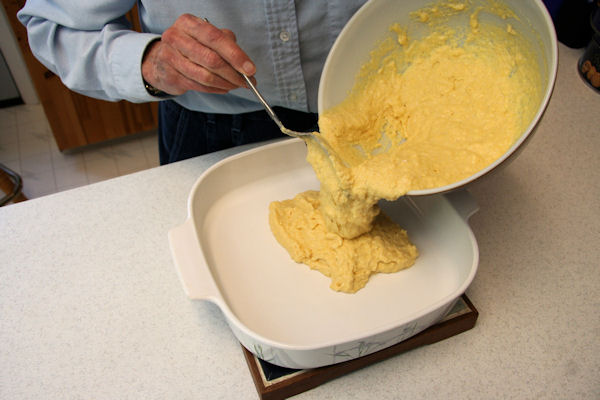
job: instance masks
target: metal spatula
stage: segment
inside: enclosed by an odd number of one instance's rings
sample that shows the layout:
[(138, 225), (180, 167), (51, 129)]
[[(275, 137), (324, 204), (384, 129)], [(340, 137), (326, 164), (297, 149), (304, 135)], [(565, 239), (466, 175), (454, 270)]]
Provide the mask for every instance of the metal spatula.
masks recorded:
[(256, 96), (263, 106), (272, 120), (275, 122), (280, 129), (282, 133), (294, 137), (312, 137), (319, 141), (322, 139), (315, 136), (313, 132), (300, 132), (296, 131), (286, 128), (266, 101), (249, 78), (245, 74), (241, 74), (247, 82), (249, 87)]

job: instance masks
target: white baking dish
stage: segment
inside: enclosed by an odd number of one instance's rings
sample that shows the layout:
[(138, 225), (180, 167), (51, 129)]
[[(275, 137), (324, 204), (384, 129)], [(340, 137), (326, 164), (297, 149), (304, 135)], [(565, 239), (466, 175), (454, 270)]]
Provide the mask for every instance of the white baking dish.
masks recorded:
[(212, 301), (221, 309), (234, 334), (247, 349), (268, 362), (291, 368), (311, 368), (342, 362), (381, 350), (418, 333), (442, 318), (472, 281), (478, 265), (477, 243), (466, 221), (476, 210), (476, 204), (465, 190), (444, 195), (409, 198), (382, 204), (384, 212), (406, 229), (421, 253), (413, 267), (394, 274), (372, 276), (366, 287), (355, 294), (338, 293), (329, 288), (330, 279), (304, 265), (295, 263), (273, 237), (268, 224), (268, 206), (271, 201), (290, 198), (305, 190), (320, 188), (311, 166), (305, 161), (306, 151), (304, 143), (296, 139), (285, 139), (238, 154), (215, 164), (198, 179), (188, 198), (188, 220), (168, 233), (174, 261), (185, 291), (190, 298)]

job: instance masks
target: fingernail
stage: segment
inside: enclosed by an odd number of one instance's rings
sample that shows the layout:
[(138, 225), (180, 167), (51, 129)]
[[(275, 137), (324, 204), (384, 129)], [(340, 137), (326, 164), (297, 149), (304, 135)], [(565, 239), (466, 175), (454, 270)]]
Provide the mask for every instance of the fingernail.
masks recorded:
[(243, 64), (242, 69), (243, 69), (245, 74), (250, 76), (255, 74), (255, 68), (254, 64), (248, 61), (247, 61)]

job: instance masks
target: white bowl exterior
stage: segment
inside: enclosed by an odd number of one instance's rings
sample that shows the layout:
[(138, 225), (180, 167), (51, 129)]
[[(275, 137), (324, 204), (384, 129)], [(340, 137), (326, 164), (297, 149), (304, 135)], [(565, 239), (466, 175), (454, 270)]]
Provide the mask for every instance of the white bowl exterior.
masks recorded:
[[(406, 26), (409, 22), (409, 13), (432, 3), (432, 0), (406, 0), (402, 1), (386, 0), (370, 0), (357, 11), (338, 36), (326, 60), (320, 81), (318, 97), (318, 107), (320, 113), (342, 102), (352, 88), (360, 68), (369, 59), (369, 53), (382, 38), (390, 35), (389, 26), (396, 22)], [(517, 155), (518, 151), (533, 133), (547, 106), (554, 87), (558, 65), (558, 51), (556, 33), (549, 13), (541, 0), (503, 0), (522, 20), (514, 24), (517, 31), (523, 34), (534, 43), (539, 43), (537, 57), (543, 84), (543, 94), (538, 111), (525, 131), (504, 155), (484, 169), (465, 179), (443, 187), (423, 190), (415, 190), (407, 193), (412, 196), (442, 193), (457, 189), (486, 174)]]

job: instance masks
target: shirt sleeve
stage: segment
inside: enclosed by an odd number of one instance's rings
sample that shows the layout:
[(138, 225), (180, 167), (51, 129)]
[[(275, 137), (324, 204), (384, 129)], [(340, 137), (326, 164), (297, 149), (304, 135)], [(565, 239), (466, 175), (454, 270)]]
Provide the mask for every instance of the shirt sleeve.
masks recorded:
[(17, 15), (22, 24), (27, 28), (29, 44), (34, 56), (49, 69), (58, 75), (64, 84), (72, 90), (88, 96), (110, 101), (127, 100), (133, 102), (157, 101), (145, 89), (141, 72), (141, 62), (146, 46), (160, 36), (156, 34), (133, 32), (125, 16), (135, 3), (135, 0), (114, 0), (98, 2), (83, 0), (29, 0)]

